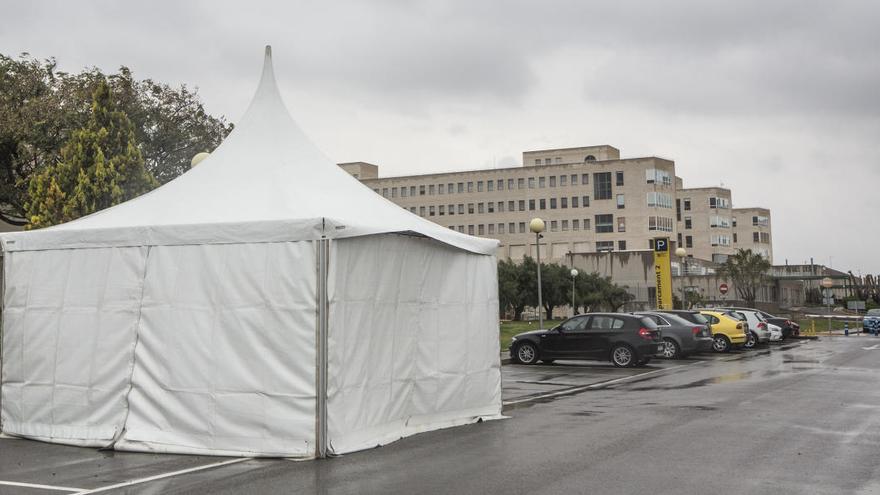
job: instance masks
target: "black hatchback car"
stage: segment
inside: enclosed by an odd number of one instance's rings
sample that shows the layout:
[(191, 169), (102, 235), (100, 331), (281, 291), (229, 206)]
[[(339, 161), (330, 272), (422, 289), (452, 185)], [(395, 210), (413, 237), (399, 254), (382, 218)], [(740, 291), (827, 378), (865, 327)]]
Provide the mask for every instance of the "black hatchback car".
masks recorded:
[(652, 357), (664, 349), (661, 334), (651, 317), (620, 313), (593, 313), (573, 317), (548, 330), (539, 330), (523, 333), (515, 336), (510, 346), (511, 361), (522, 364), (550, 363), (558, 359), (610, 360), (615, 366), (624, 367), (647, 364)]

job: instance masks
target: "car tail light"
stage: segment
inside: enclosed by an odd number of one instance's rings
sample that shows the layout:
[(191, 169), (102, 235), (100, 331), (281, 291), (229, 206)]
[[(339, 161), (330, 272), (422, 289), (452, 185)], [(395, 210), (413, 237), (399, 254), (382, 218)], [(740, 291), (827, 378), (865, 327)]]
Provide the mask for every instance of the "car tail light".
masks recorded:
[(644, 327), (643, 327), (639, 329), (639, 336), (644, 339), (647, 340), (653, 340), (652, 336), (652, 332), (648, 329)]
[(786, 326), (791, 327), (792, 325), (792, 321), (790, 320), (786, 320), (785, 323)]
[(702, 327), (697, 327), (699, 326), (691, 328), (694, 335), (700, 335), (702, 332)]
[(736, 328), (736, 329), (741, 330), (743, 329), (743, 324), (741, 323), (737, 323)]

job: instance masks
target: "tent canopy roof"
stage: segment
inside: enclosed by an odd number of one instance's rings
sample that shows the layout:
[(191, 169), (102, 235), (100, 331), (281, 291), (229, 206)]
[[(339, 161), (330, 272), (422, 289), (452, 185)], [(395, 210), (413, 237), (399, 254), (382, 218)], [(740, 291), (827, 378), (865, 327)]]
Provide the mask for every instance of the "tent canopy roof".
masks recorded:
[(157, 189), (126, 202), (67, 223), (45, 229), (0, 235), (5, 250), (50, 249), (105, 246), (277, 241), (348, 237), (397, 232), (426, 236), (457, 248), (480, 254), (494, 254), (498, 241), (470, 236), (453, 231), (415, 215), (378, 195), (339, 167), (316, 148), (287, 112), (275, 79), (271, 58), (271, 49), (267, 46), (261, 81), (250, 106), (233, 131), (213, 153), (196, 167)]

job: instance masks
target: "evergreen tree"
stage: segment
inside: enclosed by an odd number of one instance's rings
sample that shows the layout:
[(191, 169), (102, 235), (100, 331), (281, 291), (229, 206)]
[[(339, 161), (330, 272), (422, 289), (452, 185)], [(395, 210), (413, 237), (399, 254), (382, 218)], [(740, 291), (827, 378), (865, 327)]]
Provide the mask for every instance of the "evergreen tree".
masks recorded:
[(145, 168), (143, 158), (136, 142), (133, 125), (125, 113), (115, 106), (108, 84), (102, 81), (98, 85), (94, 93), (89, 121), (85, 127), (74, 132), (61, 151), (58, 162), (47, 167), (31, 178), (28, 191), (30, 199), (26, 206), (29, 223), (28, 228), (39, 228), (69, 221), (131, 199), (158, 186), (157, 182)]

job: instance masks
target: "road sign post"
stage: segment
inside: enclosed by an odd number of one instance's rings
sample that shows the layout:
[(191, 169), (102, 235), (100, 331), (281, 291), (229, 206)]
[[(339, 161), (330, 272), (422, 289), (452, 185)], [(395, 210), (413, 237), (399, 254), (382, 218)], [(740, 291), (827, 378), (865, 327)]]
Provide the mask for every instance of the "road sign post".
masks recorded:
[(669, 238), (665, 237), (659, 237), (654, 239), (654, 268), (656, 280), (656, 306), (658, 310), (673, 309), (672, 296), (671, 263), (669, 249)]

